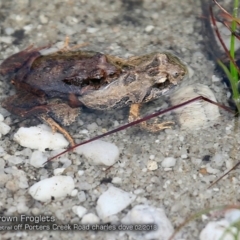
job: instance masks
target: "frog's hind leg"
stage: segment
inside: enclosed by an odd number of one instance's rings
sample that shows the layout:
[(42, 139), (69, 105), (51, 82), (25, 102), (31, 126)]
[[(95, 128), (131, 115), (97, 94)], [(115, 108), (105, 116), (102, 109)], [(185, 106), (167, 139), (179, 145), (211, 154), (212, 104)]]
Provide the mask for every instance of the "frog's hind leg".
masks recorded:
[[(140, 123), (141, 128), (145, 129), (151, 132), (156, 132), (160, 131), (164, 129), (169, 129), (175, 123), (171, 121), (160, 123), (158, 123), (154, 122), (153, 124), (149, 124), (145, 121)], [(140, 112), (141, 104), (132, 104), (130, 108), (129, 117), (129, 122), (131, 122), (140, 119)]]
[(75, 142), (70, 134), (56, 122), (50, 117), (46, 114), (42, 114), (38, 116), (39, 119), (48, 124), (51, 128), (53, 132), (56, 132), (57, 131), (63, 134), (69, 142), (71, 146), (74, 146), (75, 144)]
[(40, 114), (48, 112), (48, 110), (45, 104), (46, 102), (44, 98), (43, 97), (39, 97), (25, 91), (21, 91), (16, 94), (9, 97), (4, 100), (1, 104), (2, 107), (6, 109), (10, 112), (14, 114), (23, 118), (27, 118), (33, 116), (37, 115), (35, 114)]

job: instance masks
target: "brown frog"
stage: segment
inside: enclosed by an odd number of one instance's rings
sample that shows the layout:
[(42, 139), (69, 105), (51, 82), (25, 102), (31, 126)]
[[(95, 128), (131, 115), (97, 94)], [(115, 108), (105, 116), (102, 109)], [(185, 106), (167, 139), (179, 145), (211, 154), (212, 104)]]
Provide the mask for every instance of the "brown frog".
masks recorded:
[[(74, 145), (74, 141), (68, 132), (59, 125), (70, 125), (76, 118), (80, 112), (79, 108), (83, 105), (89, 108), (101, 110), (105, 110), (131, 106), (129, 120), (132, 121), (139, 118), (139, 110), (141, 104), (158, 98), (183, 79), (187, 72), (186, 66), (180, 62), (178, 58), (168, 53), (153, 53), (138, 57), (133, 57), (129, 59), (124, 59), (100, 53), (83, 51), (60, 50), (54, 53), (43, 55), (42, 50), (45, 48), (34, 48), (30, 47), (7, 58), (0, 66), (0, 73), (4, 78), (12, 83), (16, 88), (16, 94), (7, 98), (2, 102), (2, 106), (12, 113), (22, 117), (29, 117), (34, 116), (47, 123), (51, 126), (54, 131), (58, 130), (65, 135), (71, 145)], [(145, 122), (141, 125), (151, 131), (157, 131), (162, 129), (169, 128), (172, 122), (167, 122), (148, 126)]]

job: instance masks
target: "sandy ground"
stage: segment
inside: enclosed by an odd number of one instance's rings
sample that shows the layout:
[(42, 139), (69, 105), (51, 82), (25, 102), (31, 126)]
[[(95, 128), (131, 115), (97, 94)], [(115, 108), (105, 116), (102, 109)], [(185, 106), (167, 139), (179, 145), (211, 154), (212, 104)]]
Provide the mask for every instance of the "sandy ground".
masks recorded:
[[(126, 57), (148, 53), (172, 50), (194, 70), (194, 76), (187, 80), (184, 85), (193, 85), (197, 83), (206, 84), (211, 88), (219, 102), (226, 104), (226, 94), (227, 90), (221, 82), (213, 82), (214, 66), (213, 62), (209, 61), (202, 52), (204, 48), (202, 41), (200, 16), (201, 12), (200, 5), (197, 1), (189, 0), (181, 1), (175, 0), (143, 1), (139, 0), (113, 1), (109, 0), (101, 1), (72, 0), (64, 1), (35, 1), (21, 0), (17, 1), (0, 1), (0, 62), (8, 56), (32, 44), (40, 46), (61, 41), (68, 35), (73, 44), (90, 43), (85, 49), (107, 53), (122, 57)], [(121, 151), (120, 162), (125, 164), (116, 164), (107, 172), (101, 167), (89, 165), (83, 158), (79, 159), (80, 165), (73, 165), (70, 175), (74, 175), (80, 169), (85, 170), (84, 177), (79, 180), (79, 190), (82, 182), (88, 183), (88, 188), (83, 190), (87, 193), (87, 200), (80, 204), (95, 214), (96, 202), (101, 192), (107, 189), (107, 184), (100, 184), (101, 179), (109, 177), (120, 177), (123, 181), (118, 187), (128, 192), (133, 192), (137, 189), (143, 189), (138, 198), (132, 205), (117, 215), (117, 219), (121, 219), (133, 205), (142, 203), (163, 208), (175, 228), (192, 214), (205, 208), (228, 204), (235, 204), (239, 202), (239, 187), (240, 181), (237, 169), (213, 188), (206, 190), (210, 183), (239, 160), (237, 156), (240, 141), (238, 122), (231, 114), (221, 111), (221, 116), (211, 127), (187, 131), (182, 129), (175, 117), (170, 114), (164, 116), (164, 119), (176, 121), (176, 125), (171, 129), (156, 134), (140, 131), (136, 128), (128, 129), (103, 139), (117, 145)], [(68, 197), (64, 201), (42, 204), (32, 199), (27, 193), (26, 189), (11, 191), (3, 186), (0, 190), (1, 213), (5, 213), (19, 197), (23, 196), (27, 199), (28, 213), (31, 216), (33, 207), (40, 209), (40, 213), (55, 213), (70, 221), (77, 218), (70, 208), (80, 203), (77, 197)], [(116, 123), (123, 124), (127, 122), (128, 108), (104, 113), (84, 111), (78, 121), (68, 128), (69, 132), (80, 142), (84, 139), (79, 133), (80, 129), (87, 129), (89, 124), (97, 121), (98, 127), (94, 131), (90, 131), (90, 137), (102, 133), (103, 129), (112, 129)], [(21, 237), (28, 239), (135, 239), (126, 234), (117, 232), (113, 234), (106, 232), (99, 233), (91, 232), (80, 233), (76, 232), (63, 232), (27, 232), (23, 233), (9, 232), (1, 232), (2, 239), (17, 239)], [(16, 152), (24, 149), (12, 140), (13, 135), (21, 125), (37, 124), (32, 119), (13, 125), (10, 133), (0, 139), (0, 144), (5, 152), (12, 155)], [(61, 163), (54, 163), (51, 168), (36, 169), (24, 163), (17, 166), (26, 172), (30, 185), (37, 181), (43, 176), (52, 176), (53, 168), (60, 167)], [(204, 221), (199, 219), (192, 222), (181, 231), (182, 239), (197, 239), (201, 230), (208, 220)], [(147, 105), (145, 111), (149, 113), (161, 107), (167, 108), (168, 99), (166, 98)], [(164, 171), (160, 163), (166, 157), (173, 157), (177, 159), (176, 165), (169, 171)], [(6, 83), (0, 82), (0, 101), (13, 92)], [(155, 156), (154, 160), (158, 162), (159, 168), (154, 171), (146, 170), (147, 163), (151, 155)], [(0, 113), (7, 117), (5, 121), (9, 123), (16, 123), (19, 119), (15, 116), (7, 114), (4, 109), (0, 107)], [(79, 158), (73, 154), (68, 154), (71, 160)], [(209, 166), (216, 171), (204, 171)], [(3, 168), (9, 168), (8, 163), (4, 163)], [(221, 163), (214, 161), (214, 159), (221, 159)], [(97, 195), (93, 191), (100, 188)], [(151, 31), (148, 26), (153, 26)]]

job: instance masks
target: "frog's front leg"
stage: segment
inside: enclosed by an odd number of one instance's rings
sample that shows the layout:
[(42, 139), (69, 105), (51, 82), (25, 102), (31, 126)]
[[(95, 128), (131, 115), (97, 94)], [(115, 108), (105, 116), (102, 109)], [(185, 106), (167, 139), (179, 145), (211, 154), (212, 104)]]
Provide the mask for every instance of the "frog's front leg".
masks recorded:
[(60, 103), (54, 100), (48, 101), (43, 97), (40, 97), (30, 93), (22, 91), (14, 95), (9, 97), (2, 102), (2, 106), (10, 112), (21, 117), (26, 118), (31, 117), (35, 117), (42, 121), (46, 123), (51, 127), (53, 132), (58, 131), (64, 135), (72, 146), (75, 144), (73, 139), (71, 135), (60, 125), (67, 126), (74, 122), (79, 113), (79, 108), (72, 108), (65, 103)]
[[(48, 124), (51, 128), (53, 132), (57, 131), (63, 134), (69, 142), (71, 146), (72, 146), (76, 145), (72, 137), (61, 125), (66, 126), (68, 126), (72, 124), (76, 119), (80, 112), (79, 108), (72, 108), (68, 105), (65, 103), (60, 103), (56, 100), (57, 101), (53, 101), (47, 105), (48, 111), (47, 113), (44, 113), (37, 116), (39, 119)], [(56, 123), (59, 122), (60, 124)]]
[(63, 134), (66, 138), (72, 147), (73, 146), (75, 145), (75, 142), (71, 135), (62, 127), (59, 124), (46, 114), (42, 114), (38, 116), (39, 119), (44, 122), (50, 126), (53, 132), (56, 132), (57, 131)]
[[(151, 132), (156, 132), (160, 131), (164, 129), (168, 129), (172, 127), (170, 126), (174, 124), (174, 122), (170, 121), (161, 123), (157, 123), (149, 124), (145, 121), (140, 123), (141, 128), (145, 129)], [(138, 104), (132, 104), (130, 108), (129, 117), (129, 122), (131, 122), (140, 119), (140, 112), (141, 104), (137, 103)]]

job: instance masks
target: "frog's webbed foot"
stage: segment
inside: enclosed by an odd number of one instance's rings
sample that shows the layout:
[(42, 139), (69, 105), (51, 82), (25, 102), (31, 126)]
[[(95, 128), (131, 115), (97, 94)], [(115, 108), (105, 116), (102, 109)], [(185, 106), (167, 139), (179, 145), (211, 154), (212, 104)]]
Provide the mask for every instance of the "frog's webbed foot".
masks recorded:
[[(157, 123), (157, 119), (153, 124), (149, 124), (145, 121), (140, 123), (141, 128), (146, 129), (148, 131), (152, 132), (156, 132), (160, 131), (164, 129), (168, 129), (171, 128), (174, 123), (175, 122), (169, 121), (161, 123)], [(136, 121), (134, 120), (140, 119), (140, 110), (141, 104), (132, 104), (130, 108), (129, 117), (129, 122)]]
[(164, 122), (162, 123), (158, 123), (154, 122), (154, 123), (149, 125), (149, 124), (146, 123), (146, 121), (144, 122), (142, 122), (141, 127), (151, 132), (156, 132), (166, 129), (171, 129), (173, 124), (175, 123), (171, 121)]

